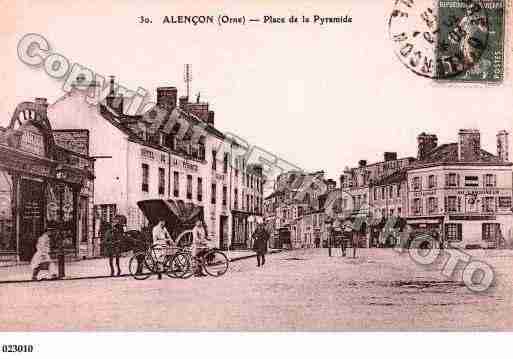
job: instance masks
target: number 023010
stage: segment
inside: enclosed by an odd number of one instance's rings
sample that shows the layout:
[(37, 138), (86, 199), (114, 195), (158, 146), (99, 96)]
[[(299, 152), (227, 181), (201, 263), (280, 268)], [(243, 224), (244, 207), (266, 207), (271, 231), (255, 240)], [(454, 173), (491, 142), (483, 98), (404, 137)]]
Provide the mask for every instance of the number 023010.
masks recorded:
[(3, 353), (20, 353), (33, 352), (34, 349), (33, 345), (23, 345), (9, 344), (5, 344), (1, 346), (1, 349)]

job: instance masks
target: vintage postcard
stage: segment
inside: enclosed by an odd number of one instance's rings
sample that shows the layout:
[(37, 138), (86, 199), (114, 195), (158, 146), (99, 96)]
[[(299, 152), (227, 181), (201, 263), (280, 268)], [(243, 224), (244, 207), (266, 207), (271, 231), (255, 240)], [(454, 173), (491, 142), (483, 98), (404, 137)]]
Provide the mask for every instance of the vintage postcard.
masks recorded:
[[(360, 331), (513, 331), (513, 144), (512, 9), (510, 0), (226, 1), (74, 1), (3, 1), (5, 18), (0, 26), (2, 91), (0, 102), (0, 328), (5, 332), (78, 331), (149, 331), (335, 332)], [(34, 352), (31, 342), (0, 342), (2, 353)]]

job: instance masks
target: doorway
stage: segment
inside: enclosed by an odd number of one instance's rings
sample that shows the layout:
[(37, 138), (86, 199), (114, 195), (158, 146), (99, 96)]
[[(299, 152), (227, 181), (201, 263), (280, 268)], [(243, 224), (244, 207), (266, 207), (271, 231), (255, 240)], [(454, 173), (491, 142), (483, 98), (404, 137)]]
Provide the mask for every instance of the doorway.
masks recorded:
[(21, 261), (30, 261), (35, 251), (37, 238), (43, 233), (43, 188), (43, 183), (37, 181), (25, 179), (21, 179), (20, 186), (21, 207), (20, 210), (20, 226), (19, 237), (20, 249), (19, 253)]
[(224, 250), (226, 250), (228, 246), (227, 247), (228, 233), (228, 216), (220, 216), (220, 229), (219, 233), (220, 233), (219, 245), (219, 249)]

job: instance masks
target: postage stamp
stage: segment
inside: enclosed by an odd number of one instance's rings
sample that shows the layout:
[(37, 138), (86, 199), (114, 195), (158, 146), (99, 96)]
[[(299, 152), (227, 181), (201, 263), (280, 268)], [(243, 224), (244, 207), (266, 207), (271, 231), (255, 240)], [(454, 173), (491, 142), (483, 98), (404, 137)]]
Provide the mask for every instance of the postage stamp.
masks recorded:
[(395, 54), (404, 65), (414, 73), (421, 76), (443, 81), (472, 82), (502, 82), (504, 74), (504, 0), (396, 0), (388, 23), (390, 39), (392, 40)]

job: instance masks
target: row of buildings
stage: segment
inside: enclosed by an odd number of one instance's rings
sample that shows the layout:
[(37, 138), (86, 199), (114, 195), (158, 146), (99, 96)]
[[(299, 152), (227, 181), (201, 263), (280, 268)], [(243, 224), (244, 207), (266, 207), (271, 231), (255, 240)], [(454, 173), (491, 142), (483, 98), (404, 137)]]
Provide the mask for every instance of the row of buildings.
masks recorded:
[(220, 249), (251, 247), (251, 235), (262, 212), (265, 177), (259, 164), (247, 163), (244, 148), (216, 128), (214, 113), (207, 102), (190, 102), (187, 96), (179, 97), (176, 87), (158, 87), (156, 105), (144, 113), (136, 115), (126, 115), (126, 99), (116, 93), (116, 84), (112, 76), (108, 95), (105, 101), (92, 105), (88, 100), (97, 90), (97, 84), (77, 81), (73, 89), (50, 106), (43, 97), (19, 105), (8, 127), (1, 129), (0, 138), (0, 255), (3, 260), (28, 260), (33, 253), (36, 239), (45, 228), (51, 227), (51, 213), (58, 213), (60, 226), (65, 218), (68, 230), (65, 235), (67, 250), (78, 257), (90, 257), (100, 254), (100, 233), (103, 223), (111, 222), (115, 215), (127, 216), (127, 230), (138, 230), (150, 224), (137, 205), (138, 201), (149, 199), (170, 199), (185, 206), (194, 205), (203, 207), (204, 219), (210, 237)]
[[(479, 131), (474, 129), (461, 129), (455, 143), (439, 144), (436, 134), (421, 133), (417, 138), (417, 156), (400, 158), (393, 152), (385, 152), (383, 161), (369, 164), (364, 160), (360, 160), (357, 167), (345, 169), (335, 189), (332, 180), (325, 180), (323, 173), (317, 173), (318, 183), (324, 183), (320, 193), (298, 199), (296, 195), (299, 188), (292, 186), (282, 186), (265, 198), (264, 205), (265, 220), (273, 231), (275, 241), (278, 246), (289, 238), (292, 247), (310, 247), (327, 243), (327, 219), (326, 200), (330, 195), (337, 194), (344, 218), (338, 218), (338, 227), (344, 227), (345, 221), (360, 223), (356, 231), (353, 226), (351, 234), (360, 246), (375, 246), (396, 245), (397, 238), (383, 236), (383, 229), (388, 219), (393, 218), (398, 230), (406, 229), (414, 234), (428, 233), (450, 246), (491, 248), (511, 245), (513, 236), (512, 189), (513, 184), (512, 171), (513, 165), (509, 160), (509, 140), (507, 131), (497, 132), (497, 152), (493, 154), (481, 148), (481, 136)], [(286, 178), (291, 179), (291, 174), (283, 174)], [(307, 177), (316, 174), (302, 174)], [(309, 189), (310, 195), (316, 191)]]

